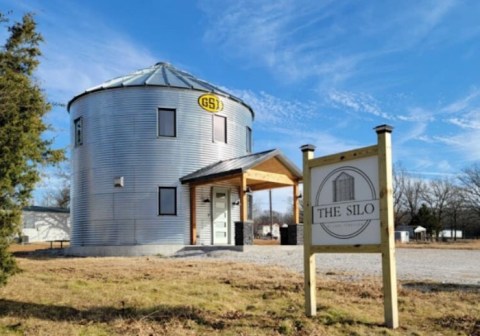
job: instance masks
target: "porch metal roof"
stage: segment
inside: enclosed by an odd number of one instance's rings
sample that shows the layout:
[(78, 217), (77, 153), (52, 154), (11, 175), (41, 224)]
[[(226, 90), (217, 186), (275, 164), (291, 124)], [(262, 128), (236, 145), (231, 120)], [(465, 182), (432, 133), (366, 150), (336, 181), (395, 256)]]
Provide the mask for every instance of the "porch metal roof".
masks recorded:
[(278, 159), (290, 172), (294, 177), (300, 180), (302, 179), (302, 172), (284, 155), (277, 149), (273, 149), (262, 152), (247, 155), (227, 160), (223, 160), (200, 169), (179, 179), (182, 183), (182, 184), (205, 181), (228, 176), (243, 173), (272, 158)]

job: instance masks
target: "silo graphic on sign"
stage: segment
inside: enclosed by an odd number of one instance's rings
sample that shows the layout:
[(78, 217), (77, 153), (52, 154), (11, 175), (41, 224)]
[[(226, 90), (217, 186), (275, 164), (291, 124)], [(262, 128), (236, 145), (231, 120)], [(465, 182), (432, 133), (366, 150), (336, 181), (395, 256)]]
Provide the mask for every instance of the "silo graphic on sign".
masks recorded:
[(338, 202), (354, 200), (354, 177), (344, 172), (340, 173), (333, 181), (333, 202)]

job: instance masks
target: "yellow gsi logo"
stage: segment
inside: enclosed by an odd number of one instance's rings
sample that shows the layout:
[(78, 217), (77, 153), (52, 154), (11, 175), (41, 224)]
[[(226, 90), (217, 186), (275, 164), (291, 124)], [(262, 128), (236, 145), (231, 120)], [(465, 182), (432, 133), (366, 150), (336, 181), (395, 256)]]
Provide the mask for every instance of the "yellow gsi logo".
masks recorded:
[(212, 113), (216, 113), (223, 110), (223, 103), (218, 96), (217, 96), (213, 94), (209, 93), (203, 95), (198, 98), (198, 102), (199, 106), (203, 108), (203, 109)]

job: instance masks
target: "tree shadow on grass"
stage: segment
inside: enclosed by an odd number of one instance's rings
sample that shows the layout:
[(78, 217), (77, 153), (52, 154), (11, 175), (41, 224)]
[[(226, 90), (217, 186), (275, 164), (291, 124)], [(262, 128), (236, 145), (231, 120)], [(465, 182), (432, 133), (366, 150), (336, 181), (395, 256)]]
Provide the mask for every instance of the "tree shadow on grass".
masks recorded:
[[(280, 315), (274, 317), (266, 318), (241, 311), (227, 311), (219, 313), (185, 305), (172, 306), (166, 305), (159, 305), (145, 309), (129, 307), (98, 307), (83, 309), (78, 309), (71, 306), (43, 304), (28, 302), (21, 302), (5, 299), (0, 299), (0, 317), (12, 317), (18, 319), (27, 319), (31, 318), (54, 322), (65, 322), (82, 325), (92, 324), (113, 324), (117, 321), (124, 320), (129, 324), (130, 322), (153, 323), (161, 325), (167, 325), (171, 323), (179, 322), (184, 325), (188, 325), (192, 322), (206, 330), (219, 331), (245, 327), (269, 330), (276, 330), (285, 317)], [(7, 327), (15, 329), (22, 324), (20, 323)]]
[(358, 325), (362, 325), (371, 328), (377, 328), (385, 327), (385, 325), (381, 323), (369, 322), (368, 321), (356, 320), (349, 317), (345, 313), (341, 313), (333, 309), (333, 311), (330, 307), (317, 304), (317, 316), (314, 317), (318, 322), (326, 326), (329, 326), (339, 324), (353, 326)]
[[(54, 322), (64, 322), (81, 325), (92, 324), (113, 324), (118, 320), (135, 321), (145, 323), (155, 323), (161, 325), (166, 325), (172, 322), (179, 322), (186, 326), (192, 322), (208, 330), (224, 332), (246, 327), (267, 330), (281, 330), (281, 325), (286, 319), (293, 321), (295, 330), (302, 334), (308, 334), (307, 330), (304, 325), (305, 321), (303, 314), (286, 314), (274, 312), (257, 315), (243, 311), (227, 311), (219, 313), (187, 305), (172, 306), (168, 305), (159, 305), (149, 308), (117, 307), (111, 306), (80, 309), (64, 305), (43, 304), (30, 302), (22, 302), (5, 299), (0, 299), (0, 317), (11, 317), (22, 320), (31, 318)], [(327, 307), (319, 307), (317, 316), (312, 319), (325, 326), (340, 324), (352, 326), (361, 325), (371, 328), (383, 328), (383, 324), (351, 319), (343, 314), (336, 314), (323, 309)], [(8, 326), (15, 329), (18, 325)]]
[(460, 292), (458, 291), (467, 292), (476, 292), (480, 293), (480, 285), (472, 284), (462, 284), (444, 283), (422, 282), (407, 282), (402, 284), (403, 289), (410, 289), (422, 292), (422, 293), (441, 292)]
[(20, 302), (4, 299), (0, 299), (0, 316), (5, 316), (28, 319), (33, 318), (57, 322), (69, 322), (81, 324), (90, 323), (109, 323), (118, 319), (143, 320), (154, 321), (160, 323), (166, 323), (174, 319), (181, 320), (191, 320), (198, 324), (215, 329), (222, 329), (224, 325), (218, 320), (216, 315), (191, 306), (173, 306), (161, 305), (146, 309), (139, 309), (128, 307), (116, 308), (118, 307), (99, 307), (82, 310), (67, 306), (42, 304), (27, 302)]
[(12, 256), (13, 255), (18, 258), (22, 258), (36, 260), (45, 260), (63, 258), (69, 258), (70, 256), (65, 255), (66, 248), (43, 248), (39, 249), (30, 251), (18, 251), (12, 252)]

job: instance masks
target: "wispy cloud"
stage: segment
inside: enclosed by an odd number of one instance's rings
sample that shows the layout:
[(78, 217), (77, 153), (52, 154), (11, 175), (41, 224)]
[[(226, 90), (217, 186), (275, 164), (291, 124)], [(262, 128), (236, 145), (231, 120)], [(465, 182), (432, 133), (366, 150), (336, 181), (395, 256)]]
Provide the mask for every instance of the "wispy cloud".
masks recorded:
[(462, 112), (466, 110), (471, 109), (473, 103), (480, 107), (480, 88), (474, 88), (470, 93), (463, 97), (453, 102), (448, 104), (440, 109), (439, 113), (457, 113)]
[[(213, 0), (201, 2), (201, 7), (209, 19), (209, 24), (204, 36), (205, 42), (220, 49), (228, 56), (242, 59), (247, 66), (268, 68), (279, 78), (292, 82), (315, 77), (323, 88), (335, 86), (363, 72), (366, 63), (388, 54), (401, 52), (415, 47), (420, 43), (425, 44), (425, 40), (448, 18), (456, 3), (452, 0), (445, 0), (391, 4), (357, 6), (352, 3), (332, 1), (305, 1), (281, 0), (273, 2), (252, 1), (230, 2)], [(449, 36), (455, 34), (447, 32)]]
[(404, 144), (410, 141), (415, 140), (426, 142), (426, 143), (431, 142), (428, 135), (426, 134), (428, 126), (426, 123), (417, 123), (410, 125), (404, 130), (399, 137), (398, 142), (400, 144)]
[(477, 130), (472, 130), (470, 131), (466, 131), (455, 135), (449, 136), (435, 136), (435, 140), (447, 146), (456, 150), (461, 153), (464, 160), (471, 161), (476, 161), (480, 160), (480, 132)]
[(432, 33), (432, 31), (438, 27), (453, 8), (454, 8), (456, 1), (454, 0), (430, 0), (432, 1), (427, 1), (422, 4), (417, 4), (418, 6), (410, 12), (411, 24), (410, 29), (406, 29), (405, 32), (409, 37), (409, 38), (415, 42), (424, 41), (426, 36)]
[(274, 127), (272, 132), (279, 135), (285, 139), (284, 147), (288, 148), (292, 148), (296, 150), (302, 145), (307, 144), (314, 144), (317, 148), (316, 155), (326, 155), (353, 149), (360, 146), (365, 145), (345, 138), (342, 134), (334, 135), (327, 131), (320, 129), (314, 130), (310, 129), (289, 127), (290, 128), (282, 127)]
[(394, 120), (396, 117), (385, 112), (380, 108), (379, 103), (374, 97), (368, 94), (364, 93), (358, 93), (343, 91), (331, 90), (328, 94), (328, 99), (335, 108), (342, 109), (346, 109), (351, 110), (355, 112), (368, 114), (385, 119), (390, 120)]
[(306, 144), (312, 144), (318, 147), (317, 155), (324, 155), (347, 150), (364, 145), (350, 140), (342, 134), (335, 134), (337, 127), (332, 128), (318, 127), (316, 130), (313, 125), (321, 124), (322, 120), (326, 121), (329, 116), (323, 113), (322, 106), (317, 102), (309, 101), (305, 102), (281, 98), (265, 92), (256, 93), (248, 90), (240, 90), (228, 88), (222, 88), (235, 95), (243, 100), (253, 108), (255, 112), (255, 134), (262, 134), (261, 139), (255, 142), (255, 149), (256, 151), (274, 148), (281, 148), (288, 156), (300, 158), (299, 146)]
[(446, 120), (446, 121), (463, 129), (467, 129), (480, 130), (480, 110), (476, 110), (471, 114), (467, 117), (461, 118), (451, 118)]
[[(336, 9), (342, 6), (334, 5), (333, 1), (316, 2), (312, 1), (301, 1), (281, 0), (273, 2), (266, 2), (250, 1), (229, 3), (214, 1), (202, 2), (202, 8), (210, 19), (208, 28), (204, 36), (206, 43), (216, 45), (228, 55), (241, 58), (246, 61), (247, 66), (266, 67), (272, 71), (278, 77), (290, 82), (299, 80), (314, 76), (322, 76), (332, 82), (348, 78), (362, 58), (361, 53), (355, 54), (341, 55), (333, 46), (345, 32), (343, 28), (330, 23), (337, 14)], [(310, 31), (317, 31), (319, 34), (311, 35)]]
[[(134, 42), (127, 36), (107, 26), (103, 20), (79, 5), (69, 3), (69, 5), (63, 4), (60, 11), (46, 11), (41, 9), (35, 10), (39, 19), (46, 44), (42, 45), (43, 57), (39, 70), (37, 74), (52, 100), (62, 103), (68, 102), (73, 96), (82, 92), (88, 88), (107, 80), (125, 74), (154, 63), (155, 59), (149, 50)], [(71, 22), (80, 23), (72, 26)]]
[(296, 100), (288, 100), (280, 98), (262, 91), (258, 93), (248, 90), (241, 90), (226, 88), (222, 88), (240, 98), (252, 107), (255, 112), (255, 123), (258, 125), (266, 125), (271, 126), (288, 124), (294, 126), (319, 115), (318, 110), (318, 104), (314, 102), (304, 102)]

